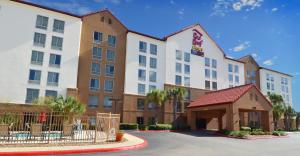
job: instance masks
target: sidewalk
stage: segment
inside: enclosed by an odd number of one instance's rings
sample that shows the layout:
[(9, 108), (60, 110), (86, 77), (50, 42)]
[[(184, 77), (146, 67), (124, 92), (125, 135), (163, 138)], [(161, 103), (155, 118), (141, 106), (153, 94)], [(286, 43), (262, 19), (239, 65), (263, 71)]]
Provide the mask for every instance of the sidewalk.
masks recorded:
[(0, 150), (0, 155), (44, 155), (61, 154), (65, 154), (86, 153), (107, 152), (126, 150), (128, 150), (142, 148), (146, 146), (147, 146), (147, 141), (141, 138), (139, 138), (129, 134), (124, 134), (124, 136), (127, 141), (119, 143), (105, 144), (96, 145), (76, 146), (59, 146), (39, 147), (1, 147)]

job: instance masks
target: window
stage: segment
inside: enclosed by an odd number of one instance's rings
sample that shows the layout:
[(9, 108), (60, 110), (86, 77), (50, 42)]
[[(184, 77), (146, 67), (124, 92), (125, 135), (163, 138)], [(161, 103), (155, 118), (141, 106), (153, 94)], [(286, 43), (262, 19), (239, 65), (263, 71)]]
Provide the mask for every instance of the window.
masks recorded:
[(137, 101), (137, 110), (144, 110), (145, 102), (145, 100), (143, 99), (138, 98)]
[(209, 69), (205, 69), (205, 76), (206, 78), (210, 78), (210, 70)]
[(51, 90), (46, 90), (45, 95), (47, 97), (57, 97), (58, 94), (57, 91)]
[(91, 67), (92, 69), (91, 68), (92, 74), (96, 75), (100, 75), (100, 64), (99, 63), (95, 63), (93, 62)]
[(234, 71), (235, 73), (239, 73), (239, 66), (238, 65), (234, 65)]
[(151, 102), (149, 103), (148, 104), (148, 110), (154, 110), (156, 108), (156, 104), (152, 102)]
[(233, 72), (233, 65), (232, 64), (228, 64), (228, 72)]
[(94, 39), (94, 43), (98, 43), (102, 42), (103, 34), (99, 32), (94, 32), (94, 36), (93, 34)]
[(89, 117), (88, 120), (89, 125), (91, 126), (95, 126), (96, 124), (96, 117)]
[(111, 61), (114, 62), (115, 60), (115, 52), (111, 50), (107, 50), (106, 59), (107, 61)]
[(229, 82), (232, 83), (233, 83), (233, 75), (231, 74), (229, 74)]
[(213, 90), (217, 90), (217, 82), (212, 82), (212, 88)]
[(92, 52), (93, 54), (93, 59), (98, 59), (99, 61), (102, 57), (102, 48), (94, 47), (93, 48)]
[(255, 101), (258, 101), (258, 97), (259, 96), (255, 95)]
[(186, 74), (190, 74), (190, 65), (186, 65), (185, 63), (184, 68), (185, 75)]
[(147, 48), (147, 43), (142, 41), (140, 41), (139, 44), (139, 51), (142, 52), (146, 52)]
[(116, 36), (110, 35), (108, 35), (108, 42), (109, 46), (115, 47), (116, 45)]
[(36, 51), (32, 51), (31, 59), (31, 63), (33, 64), (37, 64), (42, 65), (43, 63), (43, 59), (44, 53), (42, 52)]
[[(145, 68), (146, 64), (146, 56), (140, 55), (139, 56), (139, 64), (140, 66), (144, 66)], [(150, 62), (150, 64), (151, 64), (151, 63)]]
[(267, 85), (267, 89), (270, 90), (270, 83), (268, 82), (265, 84)]
[(46, 37), (46, 35), (44, 34), (39, 33), (35, 33), (34, 36), (34, 45), (37, 46), (41, 47), (45, 47)]
[(217, 79), (217, 71), (213, 70), (212, 71), (212, 77), (213, 79)]
[(149, 85), (149, 92), (150, 92), (156, 89), (156, 86), (154, 85)]
[(205, 89), (210, 90), (210, 81), (205, 81)]
[(64, 30), (65, 22), (60, 20), (54, 19), (53, 30), (54, 32), (63, 33), (64, 33)]
[(157, 55), (157, 45), (151, 44), (150, 45), (150, 54)]
[(274, 91), (275, 90), (274, 85), (275, 84), (271, 83), (271, 90)]
[(212, 68), (217, 68), (217, 60), (216, 59), (212, 59)]
[(175, 84), (178, 85), (182, 85), (182, 77), (178, 75), (176, 75), (175, 78)]
[(205, 65), (206, 67), (210, 67), (210, 59), (209, 58), (205, 58)]
[(182, 60), (182, 51), (178, 50), (176, 50), (176, 60)]
[(184, 61), (186, 62), (190, 62), (190, 53), (185, 52), (184, 55)]
[(52, 66), (59, 67), (61, 63), (61, 55), (51, 54), (50, 55), (49, 65)]
[(250, 98), (251, 102), (253, 99), (253, 95), (254, 94), (250, 93)]
[(97, 96), (89, 96), (88, 101), (88, 107), (91, 108), (97, 108), (98, 107), (99, 97)]
[(109, 17), (108, 22), (108, 24), (112, 24), (112, 21)]
[(114, 75), (114, 68), (115, 70), (114, 65), (108, 65), (107, 63), (106, 68), (106, 76), (110, 76), (113, 77)]
[(54, 36), (52, 36), (52, 39), (51, 48), (57, 50), (62, 50), (63, 42), (63, 38)]
[(184, 77), (184, 86), (189, 87), (190, 85), (190, 78), (188, 77)]
[(59, 73), (53, 72), (48, 72), (47, 84), (49, 85), (53, 85), (57, 86), (59, 81)]
[(182, 71), (181, 63), (176, 63), (176, 71), (177, 73), (181, 73)]
[(270, 78), (270, 74), (266, 74), (266, 80), (268, 80), (269, 82)]
[(182, 103), (181, 102), (177, 102), (176, 107), (177, 105), (176, 112), (182, 112)]
[(26, 94), (26, 98), (25, 102), (27, 103), (31, 103), (39, 97), (39, 90), (37, 89), (32, 89), (28, 88)]
[(150, 68), (156, 69), (157, 67), (157, 59), (155, 58), (150, 57)]
[(39, 15), (37, 15), (36, 26), (36, 28), (45, 29), (46, 31), (48, 24), (48, 17), (43, 16)]
[(105, 80), (104, 89), (106, 92), (112, 92), (113, 90), (113, 80)]
[(138, 72), (138, 79), (142, 81), (145, 81), (146, 79), (146, 71), (142, 69), (139, 69)]
[(96, 91), (99, 90), (99, 80), (95, 78), (91, 78), (90, 83), (90, 90)]
[(149, 81), (152, 82), (156, 82), (156, 72), (152, 71), (150, 71), (149, 74)]
[(137, 120), (137, 124), (142, 125), (144, 124), (144, 117), (137, 117), (136, 120)]
[(29, 82), (31, 83), (35, 83), (39, 84), (40, 83), (41, 75), (41, 71), (39, 70), (30, 70), (29, 77)]
[(145, 84), (138, 84), (138, 94), (143, 95), (145, 94)]
[(112, 101), (109, 99), (112, 98), (108, 96), (104, 96), (104, 103), (103, 107), (107, 109), (110, 108), (112, 108)]
[(239, 76), (235, 76), (235, 83), (239, 83)]

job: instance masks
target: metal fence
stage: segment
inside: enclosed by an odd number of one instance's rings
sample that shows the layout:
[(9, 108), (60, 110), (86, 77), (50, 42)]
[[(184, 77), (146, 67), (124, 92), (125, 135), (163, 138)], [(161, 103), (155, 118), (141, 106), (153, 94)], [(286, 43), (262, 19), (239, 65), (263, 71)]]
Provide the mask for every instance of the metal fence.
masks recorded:
[(34, 144), (67, 143), (99, 143), (109, 141), (116, 141), (116, 133), (119, 131), (120, 115), (118, 114), (103, 113), (95, 114), (95, 116), (84, 116), (78, 117), (70, 115), (62, 115), (62, 113), (54, 112), (46, 112), (25, 113), (6, 112), (4, 113), (0, 113), (0, 144)]

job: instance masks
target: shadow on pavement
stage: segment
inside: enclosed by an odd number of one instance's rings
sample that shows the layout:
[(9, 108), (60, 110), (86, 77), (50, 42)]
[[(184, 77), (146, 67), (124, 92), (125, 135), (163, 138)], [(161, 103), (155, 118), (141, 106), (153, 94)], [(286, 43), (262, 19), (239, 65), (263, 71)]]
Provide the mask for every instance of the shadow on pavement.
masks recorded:
[(174, 133), (178, 133), (186, 135), (190, 135), (196, 137), (221, 137), (217, 132), (219, 131), (207, 130), (198, 130), (196, 131), (190, 131), (176, 132)]

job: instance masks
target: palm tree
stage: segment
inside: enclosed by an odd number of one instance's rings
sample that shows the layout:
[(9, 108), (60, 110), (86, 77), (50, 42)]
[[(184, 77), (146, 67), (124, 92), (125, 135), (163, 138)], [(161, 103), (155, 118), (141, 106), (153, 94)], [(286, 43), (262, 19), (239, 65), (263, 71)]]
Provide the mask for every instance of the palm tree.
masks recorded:
[(289, 106), (287, 107), (286, 108), (284, 113), (285, 125), (285, 130), (290, 131), (291, 129), (291, 122), (292, 118), (296, 116), (297, 115), (295, 110), (290, 106)]
[(155, 123), (156, 125), (158, 121), (157, 116), (158, 108), (162, 106), (165, 103), (166, 99), (166, 92), (164, 90), (160, 90), (156, 89), (154, 90), (150, 91), (152, 92), (147, 93), (146, 100), (147, 104), (152, 103), (156, 104), (155, 105), (155, 110), (156, 108), (155, 115)]
[(279, 128), (278, 127), (278, 122), (282, 116), (283, 115), (284, 115), (285, 110), (285, 106), (283, 104), (283, 99), (281, 95), (276, 94), (272, 93), (273, 94), (268, 94), (270, 100), (273, 105), (273, 116), (275, 129)]
[(185, 88), (175, 88), (173, 89), (168, 91), (170, 96), (173, 101), (173, 127), (176, 128), (176, 115), (178, 104), (178, 103), (182, 103), (185, 97), (186, 92)]

